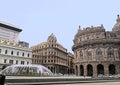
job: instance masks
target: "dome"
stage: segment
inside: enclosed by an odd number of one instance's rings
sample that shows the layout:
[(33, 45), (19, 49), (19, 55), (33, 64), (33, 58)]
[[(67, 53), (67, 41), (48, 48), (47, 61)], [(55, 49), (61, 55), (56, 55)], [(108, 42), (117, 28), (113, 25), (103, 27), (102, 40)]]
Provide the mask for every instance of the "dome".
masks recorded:
[(117, 17), (116, 21), (117, 23), (113, 26), (112, 31), (120, 31), (120, 18), (118, 14)]
[(10, 75), (15, 76), (13, 75), (18, 76), (52, 76), (53, 74), (49, 69), (41, 65), (34, 65), (30, 64), (32, 65), (12, 65), (7, 67), (3, 70), (0, 72), (0, 74)]

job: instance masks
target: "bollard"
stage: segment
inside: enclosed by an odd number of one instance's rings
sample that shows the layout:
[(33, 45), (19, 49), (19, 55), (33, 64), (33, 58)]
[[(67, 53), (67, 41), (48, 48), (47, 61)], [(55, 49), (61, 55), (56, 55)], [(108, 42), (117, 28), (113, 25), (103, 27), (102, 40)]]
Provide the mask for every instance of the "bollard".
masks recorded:
[(5, 81), (5, 75), (0, 75), (0, 85), (4, 85)]

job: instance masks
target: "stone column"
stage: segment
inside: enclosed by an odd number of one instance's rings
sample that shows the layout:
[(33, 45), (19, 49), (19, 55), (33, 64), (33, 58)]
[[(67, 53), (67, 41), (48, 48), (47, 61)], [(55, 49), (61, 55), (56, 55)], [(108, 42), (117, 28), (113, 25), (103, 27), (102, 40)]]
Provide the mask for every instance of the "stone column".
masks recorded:
[(119, 64), (117, 65), (115, 65), (115, 74), (119, 74), (120, 72), (120, 68)]
[(105, 64), (104, 67), (104, 74), (109, 74), (109, 69), (108, 64)]
[(84, 76), (87, 76), (87, 65), (84, 65)]
[(76, 70), (76, 75), (79, 76), (79, 65), (75, 65), (78, 67), (76, 68), (75, 66)]
[(95, 63), (93, 66), (93, 76), (96, 76), (97, 74), (97, 65)]
[(59, 73), (59, 66), (56, 66), (56, 73)]
[(78, 68), (76, 64), (75, 67), (75, 73), (77, 77), (78, 72)]
[(78, 66), (78, 76), (80, 76), (80, 65), (76, 65)]

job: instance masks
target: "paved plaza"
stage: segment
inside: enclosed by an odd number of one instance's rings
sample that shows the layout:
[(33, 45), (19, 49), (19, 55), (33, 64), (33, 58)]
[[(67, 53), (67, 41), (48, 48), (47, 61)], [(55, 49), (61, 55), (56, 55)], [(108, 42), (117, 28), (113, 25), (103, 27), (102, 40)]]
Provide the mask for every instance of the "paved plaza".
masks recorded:
[(16, 76), (7, 76), (6, 79), (6, 84), (9, 85), (120, 85), (120, 78), (100, 78), (96, 79), (98, 78), (93, 78), (93, 79), (90, 77), (84, 77), (86, 78), (82, 77), (73, 77), (75, 76), (69, 77), (66, 76), (62, 77), (30, 77)]
[[(69, 84), (58, 84), (59, 85), (120, 85), (120, 82), (102, 82), (100, 83), (81, 83)], [(52, 84), (52, 85), (56, 85), (56, 84)]]

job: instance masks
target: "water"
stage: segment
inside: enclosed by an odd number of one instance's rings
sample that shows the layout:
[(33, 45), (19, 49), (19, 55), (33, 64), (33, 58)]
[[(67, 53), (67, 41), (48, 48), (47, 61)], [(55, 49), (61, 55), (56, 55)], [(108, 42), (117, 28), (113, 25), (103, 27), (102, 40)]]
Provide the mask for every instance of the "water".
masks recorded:
[(13, 75), (18, 76), (53, 76), (53, 73), (47, 68), (41, 65), (35, 65), (32, 64), (28, 65), (13, 65), (9, 66), (0, 72), (0, 73), (9, 76), (7, 75), (11, 76), (15, 76)]

